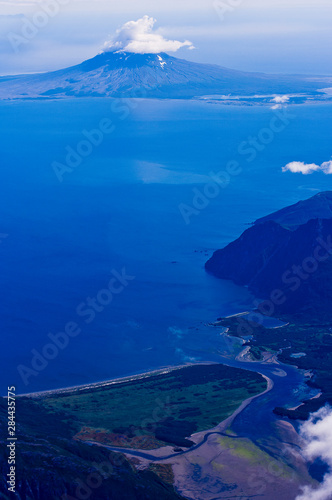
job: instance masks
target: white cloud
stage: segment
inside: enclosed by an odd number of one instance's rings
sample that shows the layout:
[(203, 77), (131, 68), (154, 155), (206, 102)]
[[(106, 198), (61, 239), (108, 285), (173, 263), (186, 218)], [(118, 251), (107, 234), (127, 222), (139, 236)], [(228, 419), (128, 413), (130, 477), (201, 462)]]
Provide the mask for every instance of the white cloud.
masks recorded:
[(287, 95), (278, 95), (271, 100), (274, 102), (280, 104), (287, 103), (289, 101), (290, 97)]
[(315, 489), (310, 486), (306, 486), (302, 488), (302, 493), (297, 496), (296, 500), (331, 500), (332, 496), (332, 409), (328, 406), (311, 415), (310, 419), (302, 425), (300, 432), (306, 443), (304, 450), (305, 457), (310, 460), (319, 458), (329, 465), (330, 471), (324, 477), (323, 481), (318, 488)]
[(321, 168), (324, 173), (328, 174), (332, 174), (332, 160), (322, 163)]
[(295, 161), (290, 163), (289, 163), (284, 167), (282, 169), (283, 172), (289, 171), (293, 173), (301, 173), (305, 175), (310, 174), (315, 171), (320, 170), (320, 166), (315, 164), (306, 164), (303, 162), (299, 162)]
[(282, 104), (286, 104), (290, 100), (290, 96), (286, 95), (278, 95), (271, 99), (271, 102), (277, 103), (270, 109), (277, 110), (282, 108)]
[(282, 168), (282, 171), (285, 172), (289, 171), (293, 173), (301, 173), (305, 175), (311, 174), (311, 173), (319, 171), (325, 174), (332, 174), (332, 159), (319, 165), (313, 163), (311, 164), (306, 164), (302, 162), (295, 161), (288, 164)]
[(142, 54), (147, 53), (175, 52), (182, 47), (194, 48), (193, 44), (187, 40), (183, 42), (176, 40), (169, 40), (157, 32), (152, 29), (157, 21), (153, 18), (146, 15), (136, 21), (130, 21), (124, 24), (121, 28), (117, 30), (115, 37), (111, 40), (105, 43), (104, 47), (104, 51), (117, 51), (138, 53)]

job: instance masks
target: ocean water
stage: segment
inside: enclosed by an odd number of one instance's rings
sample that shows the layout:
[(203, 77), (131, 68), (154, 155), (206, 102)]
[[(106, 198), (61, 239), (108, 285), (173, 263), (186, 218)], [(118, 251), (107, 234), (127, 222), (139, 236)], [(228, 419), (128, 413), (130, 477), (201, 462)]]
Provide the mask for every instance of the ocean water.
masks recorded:
[[(282, 207), (332, 187), (332, 177), (319, 173), (308, 175), (281, 173), (282, 166), (293, 160), (321, 163), (331, 158), (331, 105), (295, 105), (279, 111), (263, 107), (226, 106), (198, 101), (165, 100), (115, 101), (108, 99), (1, 102), (0, 223), (1, 393), (14, 384), (20, 393), (88, 383), (135, 373), (162, 366), (212, 358), (216, 349), (225, 347), (217, 329), (205, 326), (220, 316), (250, 309), (253, 299), (247, 290), (209, 276), (204, 272), (204, 264), (213, 251), (234, 239), (254, 220)], [(48, 335), (63, 332), (69, 322), (78, 324), (81, 333), (69, 339), (67, 347), (47, 350), (49, 358), (37, 366), (31, 364), (36, 352), (41, 353), (51, 341)], [(83, 152), (75, 168), (64, 173), (60, 182), (54, 170), (54, 162), (65, 164), (66, 147)], [(116, 271), (121, 274), (124, 270), (132, 278), (120, 293), (113, 294), (112, 299), (103, 292)], [(94, 135), (95, 146), (82, 145), (81, 141), (105, 119), (112, 120), (112, 132)], [(86, 304), (97, 296), (106, 302), (94, 303), (98, 311), (82, 314), (88, 308)], [(211, 176), (218, 172), (225, 183), (210, 186)], [(249, 152), (247, 141), (259, 136), (253, 151)]]

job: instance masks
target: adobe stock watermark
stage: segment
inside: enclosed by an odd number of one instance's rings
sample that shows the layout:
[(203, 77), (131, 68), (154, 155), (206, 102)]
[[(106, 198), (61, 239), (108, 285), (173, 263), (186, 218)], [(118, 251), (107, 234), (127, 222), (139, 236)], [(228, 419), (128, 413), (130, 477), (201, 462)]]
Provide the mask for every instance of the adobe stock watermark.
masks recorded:
[[(90, 130), (84, 129), (82, 132), (82, 138), (75, 146), (67, 145), (65, 149), (65, 153), (64, 158), (61, 162), (57, 161), (53, 161), (51, 165), (54, 172), (60, 183), (62, 183), (66, 174), (73, 173), (83, 162), (87, 158), (102, 144), (106, 137), (111, 135), (116, 129), (114, 122), (110, 118), (104, 117), (99, 122), (96, 128)], [(115, 115), (122, 121), (128, 118), (131, 112), (137, 108), (139, 100), (146, 97), (146, 92), (144, 89), (133, 93), (132, 97), (124, 98), (117, 98), (112, 101), (111, 108), (111, 112)]]
[(148, 442), (151, 433), (156, 431), (159, 423), (167, 418), (171, 416), (171, 411), (170, 407), (171, 403), (168, 395), (164, 402), (162, 399), (158, 398), (155, 400), (156, 406), (153, 411), (150, 418), (147, 418), (143, 420), (138, 428), (133, 430), (133, 433), (138, 437), (143, 437), (143, 441), (144, 440)]
[(307, 257), (298, 265), (294, 265), (283, 273), (281, 277), (281, 282), (289, 287), (284, 291), (279, 288), (273, 289), (267, 300), (261, 301), (257, 299), (253, 302), (255, 310), (247, 315), (245, 320), (241, 317), (237, 317), (238, 325), (237, 331), (239, 335), (249, 335), (253, 333), (255, 328), (264, 323), (264, 317), (273, 317), (277, 311), (277, 307), (285, 304), (288, 299), (287, 292), (295, 293), (309, 278), (312, 275), (318, 270), (320, 265), (328, 260), (332, 254), (332, 239), (330, 234), (325, 241), (321, 236), (316, 239), (317, 245), (314, 249), (312, 255)]
[[(36, 377), (44, 370), (45, 370), (51, 361), (57, 358), (60, 352), (66, 349), (72, 339), (78, 337), (82, 331), (83, 327), (92, 323), (98, 314), (102, 313), (112, 302), (115, 296), (123, 292), (128, 285), (136, 277), (128, 275), (125, 268), (120, 271), (112, 270), (111, 274), (112, 276), (106, 287), (102, 289), (93, 297), (87, 297), (84, 301), (77, 305), (75, 312), (76, 318), (66, 323), (62, 331), (55, 334), (49, 332), (47, 342), (40, 350), (34, 349), (31, 350), (31, 360), (29, 366), (21, 364), (17, 366), (18, 372), (25, 386), (29, 385), (31, 377)], [(80, 325), (77, 318), (83, 318), (84, 323)]]
[(191, 217), (199, 215), (210, 203), (210, 201), (218, 197), (224, 188), (229, 185), (231, 178), (240, 175), (243, 170), (238, 161), (231, 161), (226, 164), (226, 168), (217, 172), (212, 171), (209, 173), (210, 181), (206, 183), (202, 189), (196, 187), (192, 189), (193, 197), (191, 204), (180, 203), (178, 207), (181, 215), (186, 225), (191, 224)]
[(128, 462), (124, 455), (117, 453), (111, 453), (108, 459), (103, 462), (93, 462), (91, 465), (92, 471), (87, 475), (84, 481), (80, 478), (75, 478), (75, 486), (74, 497), (67, 493), (66, 493), (61, 496), (61, 500), (88, 500), (92, 495), (97, 490), (102, 486), (105, 481), (115, 475), (116, 471), (115, 469), (123, 466)]
[(270, 462), (266, 470), (262, 469), (254, 472), (248, 477), (248, 483), (249, 487), (255, 489), (255, 493), (258, 497), (264, 495), (268, 487), (273, 487), (280, 477), (287, 475), (291, 483), (297, 480), (295, 471), (291, 465), (287, 465), (287, 462), (291, 462), (292, 458), (294, 458), (294, 453), (290, 446), (290, 445), (284, 447), (278, 460), (276, 459), (272, 462)]
[(85, 129), (82, 132), (83, 139), (77, 143), (76, 147), (68, 146), (66, 148), (66, 154), (64, 162), (53, 161), (52, 167), (58, 180), (62, 183), (64, 175), (72, 172), (82, 164), (84, 158), (86, 158), (92, 154), (93, 150), (101, 145), (104, 139), (105, 135), (111, 134), (115, 131), (115, 127), (110, 119), (105, 118), (100, 120), (98, 128), (89, 131)]
[(217, 14), (221, 21), (224, 21), (227, 14), (231, 13), (238, 9), (244, 2), (244, 0), (216, 0), (213, 2), (213, 6)]
[(264, 151), (274, 140), (282, 132), (289, 126), (292, 120), (296, 118), (296, 115), (290, 113), (288, 109), (285, 107), (280, 110), (273, 110), (273, 115), (267, 127), (262, 127), (259, 131), (256, 136), (250, 136), (244, 141), (239, 144), (238, 153), (242, 156), (246, 157), (246, 161), (249, 163), (254, 161), (260, 153)]
[(39, 9), (35, 11), (30, 18), (23, 16), (19, 32), (10, 32), (7, 34), (7, 38), (16, 54), (19, 53), (21, 47), (27, 44), (37, 36), (39, 32), (49, 24), (50, 20), (56, 17), (60, 12), (62, 7), (68, 4), (72, 0), (44, 0), (39, 3)]
[[(203, 210), (207, 208), (212, 200), (217, 198), (221, 194), (222, 190), (228, 186), (233, 178), (237, 177), (244, 171), (240, 161), (236, 160), (232, 160), (227, 163), (224, 169), (217, 172), (211, 171), (209, 174), (210, 180), (200, 189), (196, 187), (192, 189), (193, 195), (191, 204), (180, 203), (178, 207), (181, 215), (186, 225), (189, 225), (193, 216), (199, 215)], [(281, 110), (273, 110), (273, 115), (266, 127), (261, 128), (255, 136), (248, 136), (248, 138), (240, 143), (237, 149), (237, 153), (242, 157), (244, 157), (247, 163), (251, 163), (273, 142), (275, 138), (287, 128), (292, 119), (296, 118), (296, 115), (290, 113), (286, 107)]]

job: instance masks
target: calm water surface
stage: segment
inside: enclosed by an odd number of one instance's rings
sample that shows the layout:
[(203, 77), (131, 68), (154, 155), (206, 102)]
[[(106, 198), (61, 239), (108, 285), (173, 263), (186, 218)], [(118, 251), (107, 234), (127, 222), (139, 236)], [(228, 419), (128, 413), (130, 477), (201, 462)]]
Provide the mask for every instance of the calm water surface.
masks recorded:
[[(226, 347), (215, 329), (207, 328), (205, 324), (224, 314), (230, 314), (250, 308), (253, 299), (247, 290), (206, 275), (203, 265), (213, 251), (235, 238), (255, 219), (332, 186), (332, 177), (317, 173), (307, 176), (281, 173), (282, 166), (293, 160), (319, 163), (331, 159), (331, 105), (310, 105), (287, 108), (290, 115), (289, 124), (258, 152), (253, 162), (238, 151), (239, 145), (268, 126), (275, 112), (268, 108), (227, 106), (191, 101), (139, 101), (126, 119), (114, 112), (109, 99), (64, 100), (63, 101), (1, 102), (0, 232), (3, 236), (0, 241), (1, 375), (2, 387), (17, 385), (17, 392), (28, 392), (97, 381), (191, 360), (211, 359), (211, 353), (216, 346)], [(110, 118), (116, 127), (72, 172), (64, 175), (60, 184), (51, 165), (55, 161), (64, 162), (67, 145), (75, 149), (84, 136), (82, 131), (96, 129), (103, 118)], [(37, 375), (32, 374), (26, 387), (17, 371), (18, 364), (31, 367), (32, 349), (40, 352), (49, 341), (48, 334), (61, 332), (69, 321), (76, 322), (82, 331)], [(241, 171), (186, 224), (179, 210), (181, 204), (192, 205), (196, 190), (203, 191), (211, 171), (225, 170), (228, 161), (239, 161)], [(114, 270), (123, 270), (136, 278), (87, 324), (84, 317), (76, 315), (77, 306), (95, 297), (108, 283)]]

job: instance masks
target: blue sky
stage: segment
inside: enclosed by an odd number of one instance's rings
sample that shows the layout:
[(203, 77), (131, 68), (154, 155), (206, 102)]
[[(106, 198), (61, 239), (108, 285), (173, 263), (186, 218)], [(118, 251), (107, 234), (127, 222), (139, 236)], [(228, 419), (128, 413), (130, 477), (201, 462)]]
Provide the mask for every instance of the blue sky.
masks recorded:
[[(157, 20), (154, 29), (164, 37), (181, 41), (191, 40), (196, 50), (190, 50), (186, 47), (180, 48), (176, 55), (194, 61), (214, 63), (237, 69), (275, 73), (295, 73), (332, 74), (332, 59), (329, 52), (332, 42), (332, 31), (330, 27), (332, 16), (332, 0), (220, 0), (216, 9), (215, 0), (140, 0), (43, 0), (38, 2), (33, 0), (0, 0), (0, 75), (52, 70), (75, 64), (95, 55), (119, 28), (126, 22), (140, 18), (145, 15), (152, 16)], [(17, 41), (29, 21), (36, 19), (44, 26), (35, 28), (28, 39)], [(53, 16), (43, 14), (42, 5), (53, 4), (57, 12)], [(13, 37), (16, 41), (16, 50), (13, 46)]]

